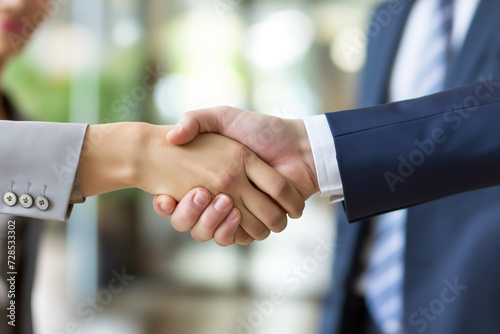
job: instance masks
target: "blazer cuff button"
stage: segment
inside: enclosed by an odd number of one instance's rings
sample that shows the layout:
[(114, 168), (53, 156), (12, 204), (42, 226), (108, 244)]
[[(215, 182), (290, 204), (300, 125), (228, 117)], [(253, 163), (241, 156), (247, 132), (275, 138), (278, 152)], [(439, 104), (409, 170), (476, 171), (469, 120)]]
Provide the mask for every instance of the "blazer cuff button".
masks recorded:
[(49, 207), (49, 201), (46, 197), (42, 196), (38, 196), (35, 201), (35, 204), (38, 209), (42, 211), (46, 211)]
[(17, 195), (12, 192), (9, 191), (9, 192), (4, 193), (3, 197), (3, 201), (7, 206), (11, 207), (17, 204)]
[(27, 194), (23, 194), (20, 198), (19, 201), (21, 206), (25, 208), (30, 208), (33, 204), (33, 199), (31, 195)]

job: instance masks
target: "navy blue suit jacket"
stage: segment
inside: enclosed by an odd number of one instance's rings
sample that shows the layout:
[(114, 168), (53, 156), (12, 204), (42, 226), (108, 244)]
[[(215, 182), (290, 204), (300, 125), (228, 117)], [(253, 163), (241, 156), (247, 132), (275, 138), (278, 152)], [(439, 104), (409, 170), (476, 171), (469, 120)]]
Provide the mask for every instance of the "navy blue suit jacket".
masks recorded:
[[(420, 99), (385, 105), (392, 66), (406, 20), (413, 1), (401, 1), (403, 9), (400, 14), (392, 15), (390, 23), (369, 43), (367, 65), (361, 79), (361, 106), (367, 108), (327, 115), (335, 141), (346, 201), (345, 205), (348, 218), (352, 221), (411, 205), (417, 205), (409, 208), (406, 239), (403, 324), (406, 332), (436, 334), (500, 333), (500, 187), (483, 188), (500, 183), (500, 80), (476, 83), (485, 79), (500, 77), (500, 2), (495, 0), (483, 0), (480, 4), (462, 49), (452, 65), (446, 82), (447, 88), (463, 87)], [(326, 299), (321, 334), (340, 333), (341, 318), (350, 316), (345, 311), (346, 298), (359, 272), (359, 253), (368, 223), (348, 224), (346, 214), (339, 220), (332, 289)], [(384, 5), (378, 8), (378, 13), (390, 8)]]

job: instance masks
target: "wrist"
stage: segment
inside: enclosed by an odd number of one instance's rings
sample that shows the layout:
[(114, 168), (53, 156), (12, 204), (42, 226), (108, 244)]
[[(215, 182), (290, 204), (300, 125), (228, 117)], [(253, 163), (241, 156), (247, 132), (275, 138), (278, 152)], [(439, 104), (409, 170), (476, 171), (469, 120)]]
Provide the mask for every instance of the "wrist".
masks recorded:
[(171, 176), (176, 176), (178, 160), (177, 154), (180, 148), (170, 143), (166, 140), (166, 134), (175, 127), (173, 126), (163, 126), (144, 123), (139, 123), (138, 127), (134, 132), (134, 137), (132, 141), (134, 156), (129, 163), (131, 167), (131, 174), (128, 183), (128, 188), (137, 188), (152, 194), (171, 194), (172, 191), (171, 182), (161, 182), (159, 176), (167, 176), (167, 179)]
[(81, 192), (84, 197), (92, 196), (127, 188), (131, 188), (136, 186), (141, 165), (140, 163), (143, 152), (141, 145), (145, 140), (147, 132), (145, 123), (115, 123), (114, 124), (96, 125), (89, 126), (85, 137), (79, 164), (79, 175)]
[(307, 168), (310, 179), (310, 187), (308, 190), (308, 197), (320, 191), (318, 183), (317, 173), (313, 154), (310, 141), (308, 136), (306, 127), (303, 120), (299, 119), (297, 120), (291, 120), (292, 126), (294, 127), (298, 142), (299, 151), (302, 158)]
[(140, 188), (141, 183), (145, 172), (146, 172), (144, 162), (147, 157), (148, 150), (147, 149), (151, 136), (151, 132), (153, 125), (146, 123), (140, 123), (124, 123), (119, 135), (118, 135), (123, 143), (124, 151), (120, 146), (119, 153), (119, 159), (123, 165), (122, 164), (121, 180), (123, 188)]

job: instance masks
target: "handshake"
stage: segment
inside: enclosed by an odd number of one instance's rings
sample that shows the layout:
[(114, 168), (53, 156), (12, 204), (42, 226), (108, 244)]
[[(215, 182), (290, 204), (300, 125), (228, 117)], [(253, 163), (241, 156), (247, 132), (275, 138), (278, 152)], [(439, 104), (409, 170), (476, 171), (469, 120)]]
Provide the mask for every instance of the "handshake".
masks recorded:
[[(347, 218), (351, 222), (414, 205), (473, 190), (500, 185), (500, 138), (498, 134), (500, 96), (493, 94), (479, 103), (473, 117), (461, 121), (462, 110), (448, 110), (450, 97), (470, 96), (482, 88), (482, 84), (473, 84), (422, 98), (349, 111), (336, 112), (302, 120), (287, 120), (227, 107), (221, 107), (190, 112), (184, 115), (176, 126), (159, 126), (142, 123), (123, 123), (89, 126), (85, 135), (78, 165), (79, 182), (81, 195), (86, 197), (125, 188), (138, 188), (157, 196), (154, 201), (155, 210), (162, 216), (172, 215), (172, 224), (179, 231), (190, 231), (195, 240), (204, 242), (213, 239), (220, 245), (227, 246), (235, 243), (246, 245), (256, 240), (263, 240), (272, 232), (279, 232), (286, 228), (287, 216), (298, 219), (304, 208), (305, 200), (320, 190), (335, 200), (343, 200)], [(15, 134), (14, 124), (6, 124), (4, 128)], [(20, 148), (11, 150), (14, 155)]]
[[(313, 156), (304, 122), (300, 120), (287, 120), (227, 107), (218, 107), (191, 112), (184, 115), (176, 126), (159, 126), (143, 123), (124, 123), (90, 126), (87, 130), (79, 166), (79, 176), (82, 195), (86, 197), (119, 189), (135, 187), (156, 195), (153, 203), (156, 212), (162, 216), (172, 215), (172, 225), (179, 231), (190, 231), (195, 240), (205, 242), (214, 239), (218, 245), (227, 246), (234, 244), (248, 245), (255, 240), (264, 240), (271, 232), (281, 232), (286, 228), (288, 215), (292, 218), (300, 218), (306, 199), (319, 190)], [(101, 135), (108, 136), (100, 145), (93, 145), (91, 139)]]
[(350, 222), (459, 193), (500, 185), (500, 138), (498, 134), (500, 96), (493, 94), (483, 100), (475, 109), (474, 117), (461, 121), (462, 110), (448, 110), (450, 96), (470, 96), (482, 88), (482, 83), (469, 85), (419, 99), (348, 111), (338, 112), (304, 120), (287, 120), (227, 107), (221, 107), (190, 112), (184, 115), (176, 126), (158, 126), (140, 123), (124, 123), (90, 126), (86, 133), (78, 167), (81, 195), (86, 197), (125, 188), (138, 188), (158, 196), (154, 199), (154, 208), (161, 216), (172, 215), (172, 224), (179, 231), (190, 231), (195, 240), (203, 241), (215, 240), (219, 245), (226, 246), (236, 243), (246, 245), (256, 240), (264, 240), (271, 232), (279, 232), (286, 228), (287, 216), (298, 219), (304, 208), (305, 200), (320, 190), (335, 199), (344, 201), (347, 218)]

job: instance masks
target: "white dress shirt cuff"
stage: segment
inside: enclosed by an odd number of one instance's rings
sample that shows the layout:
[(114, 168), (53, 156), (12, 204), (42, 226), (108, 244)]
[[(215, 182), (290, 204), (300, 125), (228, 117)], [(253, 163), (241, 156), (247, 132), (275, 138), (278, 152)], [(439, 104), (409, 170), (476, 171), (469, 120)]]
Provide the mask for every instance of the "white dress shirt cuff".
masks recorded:
[(303, 118), (308, 135), (312, 150), (321, 196), (328, 197), (330, 204), (344, 200), (344, 195), (343, 190), (333, 137), (327, 120), (325, 115)]

